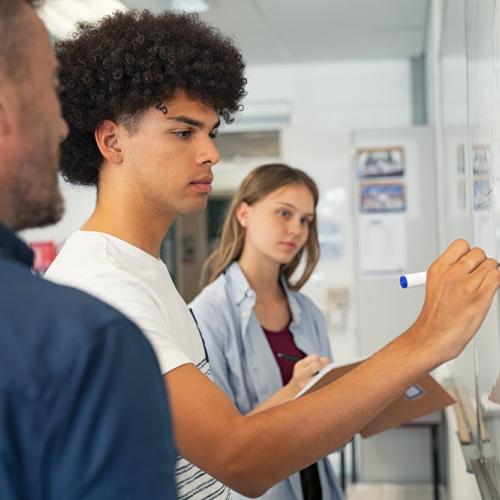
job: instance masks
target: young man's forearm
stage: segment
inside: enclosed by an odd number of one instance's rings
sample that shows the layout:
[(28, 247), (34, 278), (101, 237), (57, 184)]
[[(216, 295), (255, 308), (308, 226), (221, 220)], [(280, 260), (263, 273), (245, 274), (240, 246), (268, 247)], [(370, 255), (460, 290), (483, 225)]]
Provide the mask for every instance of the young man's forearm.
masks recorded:
[(396, 399), (416, 380), (439, 364), (439, 360), (428, 358), (415, 342), (412, 330), (400, 337), (343, 377), (320, 390), (297, 400), (255, 415), (250, 415), (235, 423), (230, 435), (235, 455), (228, 457), (226, 469), (239, 485), (252, 489), (259, 495), (280, 480), (333, 452), (347, 442), (376, 415)]
[(425, 303), (421, 313), (411, 328), (383, 349), (340, 379), (305, 397), (253, 415), (241, 416), (223, 392), (191, 365), (178, 368), (164, 376), (169, 389), (175, 431), (178, 445), (183, 456), (232, 488), (248, 496), (258, 496), (275, 483), (340, 447), (419, 378), (440, 364), (457, 356), (468, 343), (482, 322), (500, 285), (500, 274), (497, 261), (486, 257), (482, 250), (469, 248), (467, 242), (457, 239), (429, 269)]
[[(415, 332), (411, 330), (397, 339), (342, 378), (311, 394), (299, 399), (258, 413), (245, 416), (240, 415), (229, 400), (207, 380), (205, 390), (200, 391), (207, 399), (204, 411), (206, 418), (203, 428), (194, 420), (199, 411), (196, 407), (185, 407), (204, 398), (199, 393), (191, 395), (190, 401), (186, 401), (186, 394), (178, 395), (177, 389), (181, 384), (167, 375), (178, 444), (182, 455), (233, 489), (247, 496), (260, 496), (275, 483), (327, 455), (343, 445), (378, 413), (393, 401), (417, 379), (435, 367), (441, 360), (427, 358), (422, 349), (417, 343)], [(193, 366), (192, 375), (197, 380), (196, 370)], [(192, 387), (197, 385), (193, 380)]]

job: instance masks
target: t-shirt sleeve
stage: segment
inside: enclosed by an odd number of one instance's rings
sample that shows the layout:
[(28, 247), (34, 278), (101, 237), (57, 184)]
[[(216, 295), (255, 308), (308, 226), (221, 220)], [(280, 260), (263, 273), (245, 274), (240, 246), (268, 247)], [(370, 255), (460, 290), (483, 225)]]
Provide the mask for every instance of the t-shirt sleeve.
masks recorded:
[(181, 365), (194, 362), (181, 348), (173, 333), (170, 320), (162, 311), (161, 307), (153, 293), (142, 282), (127, 274), (119, 275), (115, 272), (109, 277), (104, 273), (96, 277), (90, 277), (78, 283), (77, 287), (97, 297), (117, 309), (139, 326), (155, 351), (162, 374), (166, 373)]
[(52, 414), (58, 416), (48, 446), (54, 447), (53, 459), (46, 466), (51, 468), (45, 477), (50, 478), (50, 494), (47, 498), (74, 500), (100, 500), (106, 498), (121, 498), (130, 500), (175, 499), (176, 495), (173, 471), (176, 458), (166, 391), (158, 366), (150, 346), (135, 326), (123, 318), (97, 332), (92, 342), (77, 353), (70, 372), (57, 392), (58, 396)]

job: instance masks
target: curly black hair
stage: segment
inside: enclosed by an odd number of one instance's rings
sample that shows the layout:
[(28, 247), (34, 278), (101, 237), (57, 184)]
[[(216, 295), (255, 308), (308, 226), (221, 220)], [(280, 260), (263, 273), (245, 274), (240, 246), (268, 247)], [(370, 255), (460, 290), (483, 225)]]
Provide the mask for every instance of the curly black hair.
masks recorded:
[(94, 139), (94, 131), (103, 120), (110, 119), (123, 124), (131, 132), (144, 111), (173, 97), (177, 90), (183, 90), (188, 95), (210, 106), (227, 123), (231, 122), (235, 113), (241, 109), (241, 102), (245, 94), (244, 62), (242, 56), (230, 40), (213, 27), (201, 21), (198, 15), (171, 11), (154, 14), (148, 11), (117, 12), (95, 23), (81, 22), (73, 38), (56, 43), (56, 52), (60, 62), (60, 94), (63, 114), (71, 131), (62, 146), (61, 170), (63, 177), (70, 183), (91, 186), (98, 186), (99, 172), (103, 159)]

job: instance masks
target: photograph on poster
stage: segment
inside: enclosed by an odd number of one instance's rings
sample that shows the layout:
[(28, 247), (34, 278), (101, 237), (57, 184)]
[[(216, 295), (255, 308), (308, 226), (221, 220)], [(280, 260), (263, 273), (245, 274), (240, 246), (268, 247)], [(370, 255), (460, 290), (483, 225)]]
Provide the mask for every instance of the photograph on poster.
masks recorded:
[(360, 185), (360, 211), (366, 213), (399, 212), (406, 210), (406, 198), (405, 185), (401, 183), (364, 183)]
[(396, 147), (364, 148), (357, 150), (356, 160), (358, 175), (360, 178), (384, 176), (403, 176), (405, 169), (405, 153), (403, 147)]
[(490, 160), (491, 154), (489, 145), (474, 144), (471, 149), (473, 174), (489, 175), (490, 171)]
[(475, 178), (473, 184), (473, 206), (474, 210), (489, 210), (491, 207), (491, 200), (492, 190), (490, 182), (488, 178), (481, 178), (479, 179)]

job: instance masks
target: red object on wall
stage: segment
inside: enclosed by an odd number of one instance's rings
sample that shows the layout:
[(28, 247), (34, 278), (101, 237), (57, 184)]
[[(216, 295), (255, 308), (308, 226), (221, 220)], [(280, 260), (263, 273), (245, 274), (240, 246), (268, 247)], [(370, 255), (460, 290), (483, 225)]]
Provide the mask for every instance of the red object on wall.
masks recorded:
[(30, 242), (30, 245), (33, 250), (35, 254), (35, 257), (33, 266), (33, 270), (42, 274), (45, 273), (48, 268), (57, 255), (57, 248), (55, 243), (51, 241), (46, 241), (44, 242)]

